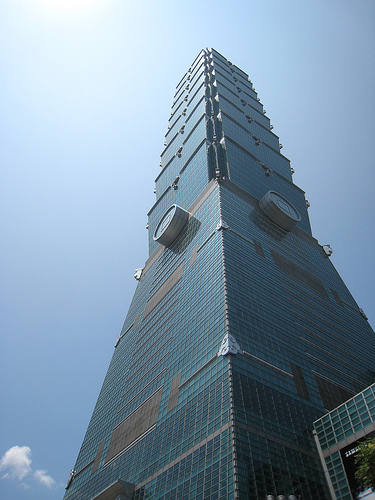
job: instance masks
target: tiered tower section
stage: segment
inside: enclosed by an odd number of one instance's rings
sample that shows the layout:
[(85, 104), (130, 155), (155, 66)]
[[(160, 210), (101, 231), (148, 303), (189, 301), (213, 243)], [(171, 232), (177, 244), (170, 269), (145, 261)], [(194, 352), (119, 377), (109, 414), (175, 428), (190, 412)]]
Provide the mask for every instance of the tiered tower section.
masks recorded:
[(304, 192), (293, 183), (290, 162), (280, 152), (281, 146), (247, 74), (212, 49), (202, 50), (177, 86), (155, 189), (156, 201), (148, 214), (149, 259), (135, 275), (139, 281), (67, 489), (65, 500), (165, 499), (262, 499), (268, 494), (300, 495), (303, 500), (330, 499), (311, 434), (313, 421), (374, 381), (375, 344), (373, 331), (331, 263), (329, 247), (322, 247), (311, 233)]

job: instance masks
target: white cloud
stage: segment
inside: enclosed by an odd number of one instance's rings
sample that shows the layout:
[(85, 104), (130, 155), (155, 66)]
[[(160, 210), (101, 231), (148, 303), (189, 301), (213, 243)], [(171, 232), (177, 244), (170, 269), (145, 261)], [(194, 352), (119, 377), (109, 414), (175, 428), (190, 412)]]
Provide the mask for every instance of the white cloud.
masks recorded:
[(41, 470), (37, 469), (34, 474), (34, 477), (41, 483), (45, 486), (49, 488), (55, 487), (56, 483), (55, 481), (51, 476), (47, 475), (47, 470)]
[(8, 471), (1, 478), (17, 479), (21, 480), (31, 472), (31, 449), (27, 446), (13, 446), (4, 454), (0, 461), (0, 470), (4, 469)]
[[(32, 472), (31, 465), (32, 462), (31, 457), (31, 449), (27, 446), (14, 446), (7, 450), (0, 461), (0, 470), (5, 470), (5, 473), (2, 477), (2, 479), (16, 479), (21, 480)], [(52, 488), (57, 486), (55, 480), (47, 474), (47, 470), (37, 469), (34, 473), (34, 478), (47, 488)], [(21, 485), (24, 489), (28, 489), (29, 487), (26, 483), (22, 482)]]

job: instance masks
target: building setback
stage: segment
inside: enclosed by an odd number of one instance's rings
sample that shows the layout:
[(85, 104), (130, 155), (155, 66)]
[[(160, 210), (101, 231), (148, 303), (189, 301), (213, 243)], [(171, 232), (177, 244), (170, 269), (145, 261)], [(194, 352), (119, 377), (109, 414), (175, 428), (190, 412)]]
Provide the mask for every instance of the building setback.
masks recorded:
[(202, 50), (177, 85), (156, 184), (156, 200), (148, 214), (149, 259), (135, 275), (139, 281), (74, 468), (67, 484), (65, 500), (166, 499), (265, 499), (267, 495), (294, 495), (302, 500), (328, 500), (330, 496), (312, 434), (314, 421), (374, 382), (375, 334), (329, 259), (331, 248), (322, 245), (312, 236), (304, 192), (294, 184), (289, 160), (281, 154), (279, 141), (247, 74), (213, 49)]

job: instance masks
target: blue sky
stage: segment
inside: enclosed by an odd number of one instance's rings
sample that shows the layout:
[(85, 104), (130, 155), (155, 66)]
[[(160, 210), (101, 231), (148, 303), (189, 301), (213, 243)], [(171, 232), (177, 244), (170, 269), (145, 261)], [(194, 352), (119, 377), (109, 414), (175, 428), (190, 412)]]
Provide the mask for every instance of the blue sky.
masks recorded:
[(61, 499), (69, 472), (74, 464), (136, 284), (132, 274), (147, 258), (146, 214), (154, 201), (153, 188), (175, 87), (201, 48), (212, 46), (249, 74), (296, 173), (293, 181), (306, 191), (314, 237), (334, 247), (332, 261), (374, 326), (374, 267), (375, 7), (374, 1), (335, 0), (191, 1), (64, 0), (65, 9), (58, 0), (0, 0), (0, 96), (1, 310), (0, 392), (0, 499)]

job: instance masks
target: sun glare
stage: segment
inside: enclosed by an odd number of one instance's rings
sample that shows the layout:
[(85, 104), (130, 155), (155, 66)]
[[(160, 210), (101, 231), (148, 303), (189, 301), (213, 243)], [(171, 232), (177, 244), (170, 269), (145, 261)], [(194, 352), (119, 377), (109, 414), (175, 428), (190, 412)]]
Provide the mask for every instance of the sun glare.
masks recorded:
[(81, 11), (89, 9), (95, 5), (99, 3), (100, 0), (39, 0), (39, 3), (50, 10), (58, 11), (62, 13), (65, 13)]

